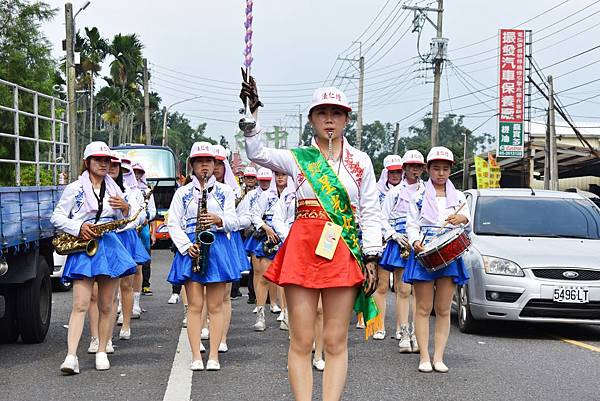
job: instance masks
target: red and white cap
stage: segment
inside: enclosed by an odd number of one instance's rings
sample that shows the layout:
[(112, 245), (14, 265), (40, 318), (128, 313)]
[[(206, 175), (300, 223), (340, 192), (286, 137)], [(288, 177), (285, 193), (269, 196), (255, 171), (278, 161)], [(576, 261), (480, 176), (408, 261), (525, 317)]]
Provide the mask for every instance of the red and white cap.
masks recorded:
[(352, 111), (346, 96), (342, 91), (337, 88), (333, 87), (322, 87), (314, 91), (311, 104), (309, 108), (309, 112), (315, 107), (322, 105), (332, 105), (339, 106), (349, 112)]
[(427, 159), (427, 163), (436, 160), (441, 160), (448, 161), (454, 164), (454, 159), (453, 154), (448, 148), (441, 146), (436, 146), (431, 149), (428, 154)]
[(120, 164), (121, 162), (121, 155), (118, 153), (114, 151), (110, 152), (112, 153), (110, 157), (111, 157), (111, 163), (116, 164)]
[(125, 168), (130, 171), (133, 171), (132, 162), (129, 158), (125, 157), (121, 157), (120, 161), (121, 163), (121, 167)]
[(271, 170), (267, 168), (262, 167), (258, 169), (257, 176), (257, 180), (263, 181), (262, 180), (266, 181), (269, 180), (269, 181), (272, 180), (273, 176), (273, 174)]
[(145, 172), (145, 169), (142, 163), (138, 161), (134, 161), (132, 164), (133, 169), (134, 171), (136, 170), (140, 171)]
[(224, 160), (226, 159), (228, 155), (228, 151), (221, 145), (213, 145), (212, 148), (213, 153), (216, 160)]
[(191, 146), (190, 154), (189, 158), (190, 160), (196, 157), (215, 157), (212, 144), (208, 142), (196, 142)]
[(420, 151), (416, 150), (409, 150), (407, 151), (406, 151), (403, 157), (403, 164), (425, 164), (424, 157), (422, 153)]
[(106, 143), (99, 141), (90, 142), (86, 147), (84, 151), (83, 159), (86, 159), (92, 156), (101, 157), (112, 157), (113, 153)]
[(253, 167), (249, 166), (245, 168), (243, 172), (244, 177), (257, 177), (257, 170)]
[(403, 161), (401, 157), (397, 155), (389, 155), (384, 158), (383, 163), (384, 168), (388, 170), (389, 171), (400, 170), (402, 169)]

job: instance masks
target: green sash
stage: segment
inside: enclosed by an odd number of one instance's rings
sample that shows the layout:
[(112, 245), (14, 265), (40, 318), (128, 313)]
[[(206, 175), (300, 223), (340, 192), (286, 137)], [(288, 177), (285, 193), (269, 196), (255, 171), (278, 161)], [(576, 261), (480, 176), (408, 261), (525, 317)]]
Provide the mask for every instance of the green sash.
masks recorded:
[[(342, 227), (342, 238), (363, 271), (364, 269), (360, 247), (358, 233), (348, 193), (336, 174), (319, 150), (314, 147), (304, 147), (291, 150), (297, 164), (311, 186), (320, 204), (332, 222)], [(364, 292), (360, 290), (355, 301), (354, 309), (365, 321), (365, 337), (367, 338), (383, 327), (377, 306), (373, 298), (365, 296)]]

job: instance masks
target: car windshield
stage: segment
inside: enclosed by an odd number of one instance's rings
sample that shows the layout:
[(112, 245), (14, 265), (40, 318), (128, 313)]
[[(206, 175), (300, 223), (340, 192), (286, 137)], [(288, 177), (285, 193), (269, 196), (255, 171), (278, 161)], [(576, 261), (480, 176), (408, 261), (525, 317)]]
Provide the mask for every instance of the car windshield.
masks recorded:
[(535, 237), (559, 237), (594, 239), (600, 239), (600, 210), (587, 200), (581, 199), (544, 198), (534, 196), (528, 197), (484, 197), (478, 197), (475, 217), (474, 232), (479, 235), (522, 236)]
[(131, 148), (119, 148), (115, 149), (116, 153), (126, 156), (132, 160), (141, 162), (146, 170), (147, 179), (158, 178), (176, 178), (176, 167), (173, 155), (169, 150), (164, 149), (137, 147), (133, 147)]

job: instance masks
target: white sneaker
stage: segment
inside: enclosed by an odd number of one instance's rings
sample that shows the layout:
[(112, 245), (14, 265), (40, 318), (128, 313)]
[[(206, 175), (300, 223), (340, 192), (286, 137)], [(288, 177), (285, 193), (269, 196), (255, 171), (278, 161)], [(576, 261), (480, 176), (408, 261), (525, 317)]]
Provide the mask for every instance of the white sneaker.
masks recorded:
[(286, 320), (282, 320), (280, 323), (280, 327), (279, 325), (280, 330), (287, 331), (289, 331), (289, 326)]
[(373, 335), (373, 339), (376, 340), (384, 340), (386, 337), (386, 331), (384, 330), (379, 330)]
[(365, 325), (364, 322), (363, 322), (359, 320), (356, 325), (356, 329), (365, 329)]
[(212, 360), (208, 360), (206, 366), (206, 370), (209, 371), (216, 371), (220, 370), (220, 366), (219, 362)]
[(120, 299), (119, 297), (117, 312), (119, 314), (121, 314), (122, 310), (122, 304)]
[(264, 307), (259, 307), (259, 309), (257, 313), (257, 317), (256, 322), (253, 327), (254, 331), (261, 331), (261, 332), (266, 330), (266, 326), (265, 317)]
[(183, 327), (186, 328), (187, 328), (187, 312), (184, 316), (184, 318), (182, 322)]
[[(190, 370), (195, 371), (200, 371), (204, 370), (204, 365), (202, 360), (200, 359), (192, 362), (190, 366)], [(175, 293), (174, 295), (176, 295)]]
[(69, 375), (80, 374), (78, 359), (75, 355), (67, 355), (63, 363), (61, 364), (60, 369), (65, 374)]
[(408, 329), (408, 327), (404, 326), (402, 326), (400, 330), (399, 351), (401, 353), (408, 353), (412, 352), (412, 348), (410, 339), (410, 335)]
[(443, 373), (447, 373), (449, 370), (449, 368), (442, 362), (434, 362), (433, 364), (433, 368), (436, 372)]
[(395, 338), (396, 340), (400, 340), (402, 337), (402, 332), (401, 330), (397, 330), (395, 333)]
[(276, 304), (270, 306), (270, 312), (276, 314), (281, 312), (281, 308)]
[(325, 361), (322, 359), (318, 359), (320, 360), (313, 359), (312, 363), (314, 368), (319, 371), (324, 371), (325, 365)]
[[(180, 302), (180, 295), (178, 294), (172, 293), (168, 301), (168, 304), (176, 304)], [(195, 360), (194, 362), (196, 362)]]
[(415, 335), (413, 333), (410, 337), (410, 341), (412, 350), (412, 353), (419, 353), (420, 351), (420, 349)]
[(285, 312), (286, 311), (282, 310), (277, 318), (277, 321), (281, 322), (282, 321), (285, 319)]
[(205, 347), (201, 341), (200, 344), (200, 351), (201, 353), (205, 353), (206, 351)]
[(96, 355), (95, 360), (95, 364), (96, 370), (109, 370), (110, 368), (110, 363), (108, 359), (107, 354), (104, 352), (97, 352)]
[(260, 307), (256, 306), (253, 310), (252, 312), (256, 314), (258, 312), (258, 308)]
[(209, 338), (209, 329), (207, 328), (203, 328), (201, 331), (201, 340), (208, 340)]
[(130, 340), (131, 336), (131, 329), (127, 330), (125, 330), (121, 329), (119, 335), (119, 339), (122, 340)]
[(119, 313), (117, 320), (117, 325), (122, 326), (123, 324), (123, 314), (121, 313)]
[(140, 319), (142, 311), (140, 307), (138, 306), (134, 306), (132, 310), (132, 314), (131, 318), (134, 319)]
[(98, 352), (99, 345), (99, 341), (97, 337), (91, 337), (90, 344), (87, 351), (90, 354), (94, 354), (97, 352)]
[(112, 341), (112, 339), (109, 339), (107, 343), (106, 349), (106, 353), (109, 354), (113, 354), (114, 352), (114, 347)]
[(220, 353), (224, 353), (228, 352), (228, 348), (227, 344), (221, 342), (218, 348), (218, 352)]
[(433, 371), (433, 369), (431, 363), (428, 361), (427, 361), (419, 364), (418, 371), (424, 373), (429, 373)]

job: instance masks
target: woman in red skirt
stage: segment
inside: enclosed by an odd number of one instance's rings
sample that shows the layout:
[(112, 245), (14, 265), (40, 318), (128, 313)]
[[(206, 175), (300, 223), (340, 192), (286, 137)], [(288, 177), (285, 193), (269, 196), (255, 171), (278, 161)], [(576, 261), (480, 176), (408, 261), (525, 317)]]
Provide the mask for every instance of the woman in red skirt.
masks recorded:
[[(320, 88), (315, 91), (309, 111), (308, 118), (315, 132), (315, 136), (310, 147), (290, 150), (269, 149), (263, 146), (259, 127), (245, 133), (247, 154), (250, 160), (260, 165), (291, 176), (297, 189), (297, 205), (296, 218), (285, 241), (264, 277), (284, 288), (288, 306), (290, 338), (288, 361), (289, 378), (294, 398), (300, 401), (311, 401), (313, 383), (311, 356), (319, 296), (322, 298), (324, 325), (323, 333), (326, 364), (323, 380), (323, 401), (340, 400), (346, 381), (348, 362), (347, 344), (349, 323), (354, 305), (375, 304), (370, 296), (377, 286), (377, 264), (382, 245), (380, 215), (374, 170), (368, 155), (352, 147), (343, 135), (351, 109), (344, 93), (336, 88)], [(243, 101), (247, 100), (255, 117), (259, 102), (255, 83), (252, 78), (249, 83), (244, 83), (241, 95)], [(368, 325), (367, 332), (373, 333), (378, 327)], [(358, 238), (358, 223), (362, 232), (362, 245)], [(377, 323), (377, 319), (366, 316), (366, 321)], [(365, 282), (364, 293), (359, 291)]]

